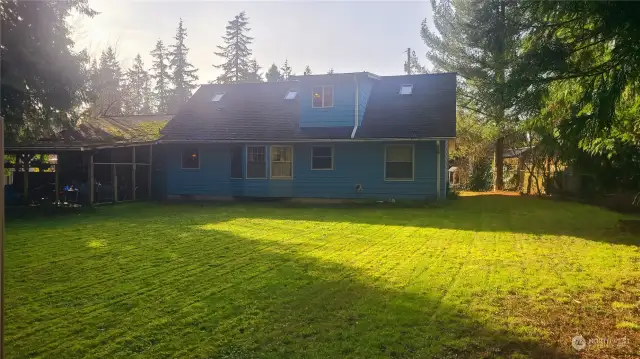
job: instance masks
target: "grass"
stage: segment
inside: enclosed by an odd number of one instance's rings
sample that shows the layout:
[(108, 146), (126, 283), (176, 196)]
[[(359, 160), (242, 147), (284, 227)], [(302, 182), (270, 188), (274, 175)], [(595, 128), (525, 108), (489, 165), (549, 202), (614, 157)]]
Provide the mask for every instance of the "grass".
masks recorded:
[(439, 208), (396, 208), (386, 205), (307, 208), (280, 204), (132, 204), (106, 207), (70, 215), (8, 222), (6, 253), (6, 358), (271, 358), (294, 357), (317, 358), (435, 358), (571, 358), (577, 354), (570, 346), (572, 336), (615, 339), (624, 346), (600, 346), (580, 351), (581, 358), (630, 357), (640, 352), (640, 315), (637, 304), (640, 297), (640, 255), (638, 237), (618, 230), (620, 215), (591, 206), (524, 197), (480, 196), (462, 197)]

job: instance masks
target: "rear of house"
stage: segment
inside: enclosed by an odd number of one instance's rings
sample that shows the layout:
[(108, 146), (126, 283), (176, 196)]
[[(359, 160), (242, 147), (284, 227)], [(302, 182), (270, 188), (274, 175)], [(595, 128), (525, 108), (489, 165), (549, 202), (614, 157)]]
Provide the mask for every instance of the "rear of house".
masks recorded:
[(448, 141), (455, 138), (455, 74), (392, 76), (381, 77), (364, 72), (359, 73), (301, 76), (287, 82), (203, 85), (163, 130), (156, 157), (163, 160), (165, 190), (168, 197), (186, 196), (200, 198), (244, 197), (367, 199), (429, 199), (444, 198), (446, 194)]

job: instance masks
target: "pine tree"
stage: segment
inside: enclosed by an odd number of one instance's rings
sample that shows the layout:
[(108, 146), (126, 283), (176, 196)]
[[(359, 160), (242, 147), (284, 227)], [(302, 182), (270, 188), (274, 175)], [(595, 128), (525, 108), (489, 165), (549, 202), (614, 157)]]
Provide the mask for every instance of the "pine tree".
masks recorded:
[(226, 32), (223, 38), (226, 46), (218, 46), (219, 52), (215, 52), (215, 55), (220, 56), (225, 61), (219, 65), (214, 65), (214, 67), (221, 69), (223, 73), (215, 80), (219, 83), (235, 83), (247, 81), (249, 79), (251, 71), (251, 62), (250, 57), (252, 52), (249, 46), (253, 39), (246, 34), (250, 29), (248, 27), (248, 19), (244, 10), (226, 25)]
[(310, 67), (308, 66), (310, 65), (307, 65), (304, 70), (303, 75), (307, 76), (308, 75), (312, 75), (312, 71)]
[(428, 48), (427, 57), (439, 71), (456, 72), (462, 80), (458, 85), (458, 106), (464, 109), (479, 114), (484, 121), (491, 121), (498, 127), (501, 133), (495, 144), (495, 178), (494, 189), (499, 190), (503, 189), (503, 162), (504, 136), (510, 124), (517, 120), (517, 114), (509, 109), (513, 107), (507, 85), (508, 77), (520, 46), (520, 42), (519, 2), (504, 0), (490, 0), (479, 2), (472, 2), (461, 0), (438, 1), (432, 0), (433, 20), (437, 33), (431, 32), (425, 20), (422, 25), (422, 36)]
[(174, 38), (176, 41), (175, 45), (170, 45), (171, 49), (169, 53), (170, 62), (169, 67), (172, 73), (171, 79), (173, 84), (172, 99), (169, 105), (169, 112), (176, 113), (180, 107), (189, 99), (193, 91), (197, 86), (196, 81), (198, 80), (197, 71), (187, 59), (188, 49), (185, 44), (185, 40), (187, 35), (186, 28), (184, 28), (182, 19), (180, 19), (176, 34)]
[(292, 69), (289, 65), (288, 63), (288, 59), (285, 59), (285, 61), (283, 65), (280, 69), (281, 77), (283, 81), (287, 81), (292, 74)]
[(282, 76), (278, 68), (275, 64), (275, 63), (271, 65), (271, 66), (265, 75), (267, 82), (275, 82), (280, 81), (282, 80)]
[(98, 116), (118, 116), (123, 114), (123, 101), (122, 74), (121, 68), (117, 59), (117, 55), (113, 48), (110, 46), (101, 53), (99, 64), (96, 69), (96, 73), (92, 76), (94, 79), (93, 84), (93, 91), (95, 94), (95, 108)]
[(77, 120), (88, 94), (87, 71), (90, 67), (90, 61), (73, 51), (74, 44), (72, 40), (71, 23), (65, 20), (72, 13), (90, 17), (96, 14), (89, 6), (87, 0), (51, 1), (13, 1), (1, 0), (0, 11), (2, 35), (0, 39), (0, 79), (0, 114), (4, 117), (5, 137), (8, 141), (29, 140), (48, 135), (61, 128), (72, 124)]
[(126, 80), (126, 94), (124, 103), (125, 109), (124, 113), (127, 115), (136, 115), (149, 113), (148, 93), (144, 91), (149, 91), (149, 75), (145, 68), (140, 54), (138, 54), (134, 60), (132, 68), (127, 71)]
[(263, 82), (262, 74), (260, 72), (261, 68), (258, 63), (256, 59), (254, 59), (249, 62), (249, 75), (246, 81), (247, 82)]
[(156, 109), (156, 113), (163, 114), (167, 114), (169, 109), (169, 104), (172, 92), (170, 86), (171, 80), (169, 72), (168, 63), (167, 65), (168, 55), (167, 50), (162, 41), (158, 40), (155, 47), (151, 52), (151, 55), (153, 59), (152, 66), (152, 73), (151, 77), (155, 82), (153, 94)]
[(329, 74), (334, 74), (334, 69), (332, 68), (326, 73)]

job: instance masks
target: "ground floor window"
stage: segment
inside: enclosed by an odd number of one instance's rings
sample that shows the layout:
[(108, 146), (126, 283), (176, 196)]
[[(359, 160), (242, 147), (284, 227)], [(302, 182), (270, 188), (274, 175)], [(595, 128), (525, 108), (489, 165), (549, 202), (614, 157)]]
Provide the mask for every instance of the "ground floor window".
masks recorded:
[(292, 158), (293, 158), (291, 146), (271, 146), (271, 178), (292, 178)]
[(185, 148), (182, 150), (182, 154), (181, 167), (184, 169), (197, 169), (200, 167), (199, 154), (199, 150), (196, 148)]
[(330, 146), (312, 147), (312, 155), (311, 170), (333, 170), (333, 147)]
[(414, 176), (414, 145), (387, 145), (385, 148), (385, 180), (413, 180)]
[(246, 178), (266, 178), (266, 148), (263, 146), (248, 146), (247, 149), (247, 167)]

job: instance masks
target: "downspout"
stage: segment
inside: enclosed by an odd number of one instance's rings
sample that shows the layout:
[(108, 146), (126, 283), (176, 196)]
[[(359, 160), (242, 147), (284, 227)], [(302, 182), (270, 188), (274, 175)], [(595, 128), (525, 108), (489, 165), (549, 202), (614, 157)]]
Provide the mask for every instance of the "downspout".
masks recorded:
[(351, 139), (353, 139), (354, 138), (358, 128), (359, 112), (359, 84), (357, 78), (357, 74), (354, 74), (354, 81), (356, 85), (355, 96), (355, 110), (354, 127), (351, 134)]
[(436, 150), (437, 158), (437, 171), (436, 169), (437, 177), (436, 183), (437, 195), (438, 201), (441, 197), (440, 189), (441, 187), (441, 155), (440, 144), (440, 140), (436, 140), (436, 144), (437, 148)]

